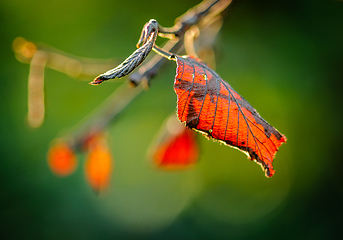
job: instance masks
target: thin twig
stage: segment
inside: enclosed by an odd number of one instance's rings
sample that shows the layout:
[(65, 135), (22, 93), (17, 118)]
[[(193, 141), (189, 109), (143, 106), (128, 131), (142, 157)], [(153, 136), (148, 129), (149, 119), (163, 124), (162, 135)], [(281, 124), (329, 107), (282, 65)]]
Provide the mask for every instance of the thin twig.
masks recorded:
[[(169, 28), (165, 28), (159, 25), (159, 31), (165, 38), (165, 34), (171, 38), (166, 44), (163, 48), (166, 52), (178, 53), (183, 47), (184, 42), (183, 42), (185, 33), (190, 27), (195, 25), (200, 24), (200, 29), (204, 26), (206, 26), (210, 19), (215, 17), (227, 8), (233, 0), (217, 0), (212, 2), (204, 1), (189, 10), (184, 14), (177, 18), (176, 22), (174, 26)], [(157, 56), (150, 60), (154, 62), (152, 65), (150, 61), (143, 65), (138, 69), (138, 73), (136, 72), (132, 73), (129, 77), (130, 81), (136, 85), (139, 85), (142, 79), (144, 79), (149, 83), (159, 70), (167, 61), (161, 56)], [(167, 58), (170, 55), (166, 54)]]
[[(169, 52), (178, 52), (183, 48), (184, 42), (184, 36), (190, 27), (199, 23), (207, 16), (211, 14), (211, 18), (223, 11), (231, 2), (231, 0), (217, 0), (209, 4), (208, 2), (203, 2), (190, 10), (185, 14), (178, 18), (180, 21), (176, 23), (174, 27), (168, 28), (162, 28), (162, 32), (173, 35), (175, 36), (166, 43), (162, 49), (155, 45), (154, 45), (153, 50), (159, 54), (155, 56), (146, 63), (138, 68), (138, 70), (129, 75), (130, 82), (137, 86), (144, 80), (149, 84), (157, 73), (165, 64), (168, 60), (173, 58), (173, 55)], [(132, 89), (127, 89), (123, 86), (119, 87), (98, 110), (91, 114), (87, 121), (79, 127), (74, 128), (77, 129), (69, 135), (69, 138), (72, 142), (75, 148), (80, 146), (91, 136), (101, 130), (111, 122), (117, 119), (119, 113), (125, 109), (133, 99), (141, 93), (142, 89), (141, 87), (136, 87)], [(145, 36), (143, 33), (138, 44), (138, 48)], [(207, 24), (199, 24), (204, 26)], [(208, 19), (203, 22), (208, 22)]]
[(33, 56), (31, 60), (29, 76), (28, 81), (28, 110), (27, 119), (29, 126), (33, 128), (37, 128), (41, 126), (44, 120), (45, 107), (44, 106), (44, 69), (47, 62), (47, 56), (45, 52), (38, 50)]
[(79, 123), (75, 126), (69, 130), (69, 133), (64, 135), (71, 147), (75, 148), (79, 148), (90, 138), (95, 134), (96, 134), (104, 128), (111, 122), (117, 119), (119, 115), (128, 105), (132, 103), (135, 98), (142, 92), (142, 87), (131, 88), (126, 84), (121, 84), (106, 100)]
[[(170, 61), (173, 57), (173, 53), (177, 53), (183, 49), (184, 45), (184, 37), (186, 32), (193, 26), (198, 25), (200, 31), (211, 18), (215, 17), (227, 8), (232, 0), (216, 0), (211, 2), (205, 1), (187, 11), (185, 14), (177, 18), (175, 25), (169, 28), (158, 27), (159, 35), (167, 36), (171, 39), (161, 48), (155, 45), (152, 48), (160, 55), (156, 55), (143, 65), (138, 68), (139, 69), (129, 75), (130, 82), (137, 86), (144, 80), (148, 85), (160, 69), (165, 65), (167, 61), (166, 56)], [(117, 119), (119, 115), (142, 91), (142, 87), (129, 88), (126, 84), (122, 84), (105, 102), (94, 111), (80, 124), (71, 129), (70, 133), (65, 135), (69, 142), (73, 148), (78, 148), (84, 144), (87, 139), (103, 129), (110, 123)], [(88, 68), (82, 67), (82, 71), (77, 74), (68, 72), (67, 70), (71, 63), (75, 63), (74, 67), (79, 64), (83, 66), (88, 63), (85, 59), (75, 58), (56, 50), (52, 51), (50, 47), (47, 51), (45, 47), (39, 46), (40, 49), (48, 53), (48, 59), (46, 66), (68, 74), (74, 77), (84, 75), (98, 75), (91, 72), (86, 72)], [(19, 61), (28, 62), (32, 57), (30, 53), (36, 51), (37, 48), (30, 51), (24, 47), (31, 46), (36, 46), (31, 44), (25, 45), (22, 40), (20, 44), (14, 44), (16, 55)], [(149, 36), (148, 31), (141, 38), (138, 44), (138, 48)], [(89, 64), (96, 65), (94, 62)], [(100, 67), (104, 67), (103, 63)]]
[(66, 74), (74, 78), (84, 79), (88, 80), (99, 74), (99, 72), (103, 72), (110, 68), (114, 65), (118, 64), (118, 61), (111, 59), (106, 60), (100, 59), (93, 59), (80, 57), (69, 54), (44, 44), (31, 42), (21, 37), (18, 37), (13, 41), (12, 46), (17, 60), (21, 62), (30, 64), (33, 57), (36, 52), (40, 51), (45, 53), (47, 57), (46, 67), (47, 67)]

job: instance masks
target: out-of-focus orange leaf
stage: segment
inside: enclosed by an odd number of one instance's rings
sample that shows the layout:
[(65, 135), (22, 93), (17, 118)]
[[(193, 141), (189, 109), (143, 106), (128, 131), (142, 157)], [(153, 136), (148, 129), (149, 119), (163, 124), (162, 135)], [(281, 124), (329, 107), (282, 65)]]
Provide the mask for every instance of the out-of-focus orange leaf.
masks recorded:
[(77, 162), (76, 157), (69, 145), (64, 142), (57, 142), (49, 149), (48, 156), (48, 163), (51, 170), (51, 171), (57, 175), (62, 176), (66, 176), (71, 174), (75, 169), (77, 165)]
[(195, 164), (198, 158), (199, 154), (199, 150), (195, 136), (195, 132), (187, 128), (182, 124), (178, 121), (175, 115), (169, 117), (166, 124), (162, 128), (159, 138), (156, 142), (154, 147), (150, 154), (154, 162), (157, 167), (166, 170), (180, 170), (185, 169)]
[(90, 185), (94, 191), (98, 192), (102, 190), (108, 186), (110, 180), (112, 168), (112, 159), (110, 151), (105, 141), (99, 141), (91, 145), (89, 149), (89, 153), (86, 162), (86, 167), (85, 171), (87, 180)]

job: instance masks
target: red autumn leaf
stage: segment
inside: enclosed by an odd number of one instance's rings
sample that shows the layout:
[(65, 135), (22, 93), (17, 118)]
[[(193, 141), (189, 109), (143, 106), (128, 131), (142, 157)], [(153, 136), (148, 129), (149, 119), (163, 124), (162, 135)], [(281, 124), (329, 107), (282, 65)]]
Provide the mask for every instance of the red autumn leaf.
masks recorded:
[(176, 116), (172, 115), (163, 126), (159, 135), (158, 141), (154, 145), (151, 155), (154, 162), (157, 167), (166, 170), (180, 170), (185, 169), (195, 164), (197, 160), (199, 155), (199, 151), (197, 143), (193, 131), (187, 128), (177, 120)]
[(51, 170), (51, 171), (57, 175), (62, 176), (66, 176), (70, 174), (75, 170), (77, 163), (76, 158), (73, 152), (67, 144), (63, 142), (59, 142), (55, 144), (49, 149), (48, 156), (48, 163)]
[(176, 75), (174, 85), (174, 89), (177, 95), (177, 114), (180, 121), (185, 123), (190, 128), (198, 130), (207, 136), (218, 140), (228, 145), (236, 148), (247, 154), (250, 159), (258, 162), (265, 172), (267, 177), (273, 176), (274, 172), (272, 163), (275, 155), (282, 143), (286, 141), (286, 137), (264, 120), (253, 107), (213, 70), (196, 58), (190, 57), (182, 57), (176, 55), (177, 67)]

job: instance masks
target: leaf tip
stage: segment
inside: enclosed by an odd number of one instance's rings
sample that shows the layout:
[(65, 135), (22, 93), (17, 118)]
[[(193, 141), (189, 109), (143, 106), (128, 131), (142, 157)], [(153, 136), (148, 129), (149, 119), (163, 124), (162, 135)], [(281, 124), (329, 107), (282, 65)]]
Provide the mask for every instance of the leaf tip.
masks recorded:
[(274, 175), (275, 171), (274, 169), (269, 169), (268, 167), (265, 171), (265, 173), (266, 177), (270, 178), (271, 177)]
[(88, 83), (91, 85), (99, 85), (106, 80), (108, 80), (103, 77), (104, 76), (99, 75), (99, 76), (95, 78), (92, 82)]

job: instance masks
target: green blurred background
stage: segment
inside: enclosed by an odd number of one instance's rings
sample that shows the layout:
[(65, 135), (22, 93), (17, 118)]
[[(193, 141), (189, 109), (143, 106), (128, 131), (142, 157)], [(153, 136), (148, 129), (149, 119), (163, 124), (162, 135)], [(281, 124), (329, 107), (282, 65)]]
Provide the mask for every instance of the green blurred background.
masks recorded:
[(72, 1), (20, 0), (1, 0), (0, 5), (0, 30), (1, 157), (0, 226), (2, 239), (257, 239), (324, 239), (341, 237), (343, 188), (343, 161), (340, 151), (342, 108), (341, 88), (343, 77), (343, 2), (309, 0), (271, 1), (238, 0), (229, 11), (217, 43), (217, 72), (256, 108), (261, 116), (287, 136), (288, 142), (280, 148), (274, 163), (276, 175), (268, 180), (259, 166), (247, 160), (243, 153), (199, 137), (201, 155), (199, 163), (190, 170), (178, 172), (162, 172), (155, 169), (145, 157), (147, 149), (163, 121), (176, 107), (176, 96), (172, 88), (176, 65), (172, 61), (155, 79), (150, 90), (142, 94), (109, 130), (115, 165), (110, 188), (99, 196), (94, 195), (84, 178), (84, 155), (79, 155), (79, 166), (74, 174), (65, 178), (58, 178), (50, 172), (46, 162), (46, 155), (50, 141), (62, 131), (74, 125), (106, 98), (120, 84), (114, 81), (95, 87), (50, 69), (45, 71), (46, 108), (46, 121), (40, 129), (30, 130), (25, 121), (27, 109), (27, 81), (29, 66), (17, 61), (11, 48), (12, 41), (19, 35), (33, 41), (45, 43), (72, 54), (92, 58), (116, 58), (121, 61), (134, 50), (142, 27), (149, 19), (154, 18), (163, 26), (172, 26), (175, 18), (200, 1), (154, 1), (76, 0)]

